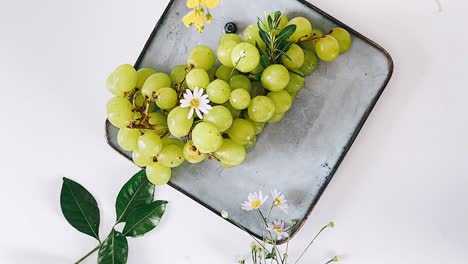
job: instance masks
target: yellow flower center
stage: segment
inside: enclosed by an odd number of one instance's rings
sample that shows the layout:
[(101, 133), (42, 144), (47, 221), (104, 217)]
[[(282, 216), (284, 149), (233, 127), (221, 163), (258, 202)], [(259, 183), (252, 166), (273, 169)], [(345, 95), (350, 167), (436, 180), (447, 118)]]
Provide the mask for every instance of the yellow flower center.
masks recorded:
[(251, 202), (251, 207), (256, 209), (260, 207), (260, 200), (255, 200)]
[(197, 108), (195, 109), (199, 108), (200, 104), (200, 101), (197, 99), (195, 98), (191, 100), (190, 103), (190, 107), (193, 108)]
[(283, 231), (283, 229), (279, 226), (274, 226), (273, 229), (278, 233), (282, 233)]
[(279, 206), (280, 205), (282, 205), (282, 201), (277, 197), (277, 199), (276, 197), (274, 201), (275, 203), (275, 204)]

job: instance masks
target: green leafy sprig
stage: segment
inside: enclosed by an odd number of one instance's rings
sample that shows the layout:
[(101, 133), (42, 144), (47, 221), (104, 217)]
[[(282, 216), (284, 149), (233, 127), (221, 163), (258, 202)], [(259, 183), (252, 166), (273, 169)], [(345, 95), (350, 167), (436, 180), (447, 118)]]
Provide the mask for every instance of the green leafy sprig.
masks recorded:
[[(287, 59), (292, 60), (286, 53), (295, 42), (286, 40), (296, 31), (296, 25), (288, 25), (281, 29), (279, 28), (281, 19), (283, 15), (282, 11), (277, 11), (272, 15), (268, 15), (265, 22), (258, 18), (257, 24), (259, 31), (259, 36), (265, 44), (265, 48), (263, 50), (256, 41), (256, 46), (260, 53), (260, 64), (264, 69), (273, 64), (281, 63), (281, 56), (284, 55)], [(262, 73), (262, 71), (254, 75), (254, 80), (259, 80)], [(304, 77), (303, 75), (293, 71), (289, 71), (302, 77)]]
[[(105, 240), (101, 242), (99, 236), (100, 214), (98, 206), (96, 201), (92, 194), (81, 185), (67, 178), (63, 178), (63, 183), (60, 198), (60, 202), (63, 215), (70, 224), (79, 231), (92, 237), (98, 241), (98, 245), (75, 263), (80, 263), (99, 249), (98, 258), (98, 264), (123, 264), (127, 262), (128, 252), (128, 246), (127, 237), (134, 237), (143, 236), (157, 226), (165, 211), (167, 201), (160, 200), (154, 201), (154, 196), (155, 186), (147, 180), (146, 172), (142, 170), (132, 177), (121, 189), (117, 197), (115, 206), (116, 214), (116, 221), (110, 233)], [(116, 225), (125, 222), (123, 231), (116, 231)]]

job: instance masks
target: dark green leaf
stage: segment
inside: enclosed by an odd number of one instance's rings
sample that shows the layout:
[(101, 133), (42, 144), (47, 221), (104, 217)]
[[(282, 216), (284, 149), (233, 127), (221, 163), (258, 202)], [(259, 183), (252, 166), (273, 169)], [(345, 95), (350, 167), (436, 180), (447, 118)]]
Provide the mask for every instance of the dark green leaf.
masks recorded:
[(281, 16), (281, 12), (280, 11), (276, 11), (274, 14), (274, 21), (278, 21), (279, 20)]
[(281, 50), (275, 49), (275, 52), (279, 52), (280, 54), (285, 56), (288, 60), (292, 60), (291, 59), (286, 53)]
[(165, 211), (167, 201), (154, 201), (154, 202), (136, 209), (129, 214), (127, 221), (123, 230), (123, 235), (135, 237), (143, 235), (155, 228), (158, 224)]
[(267, 18), (268, 25), (270, 29), (273, 29), (273, 23), (272, 16), (270, 15), (268, 15)]
[(261, 19), (257, 17), (258, 20), (257, 23), (259, 30), (259, 31), (263, 31), (266, 32), (266, 30), (267, 30), (265, 25)]
[(263, 71), (257, 73), (253, 76), (254, 80), (259, 81), (261, 78), (261, 74), (262, 76)]
[(286, 53), (294, 43), (295, 42), (287, 42), (281, 50), (282, 50), (282, 52)]
[(128, 245), (126, 237), (121, 233), (112, 229), (112, 230), (108, 237), (103, 242), (98, 254), (98, 264), (124, 264), (127, 262), (128, 252)]
[(270, 61), (267, 55), (265, 54), (264, 54), (260, 56), (260, 61), (261, 65), (264, 69), (268, 67), (269, 65), (270, 67)]
[(295, 31), (296, 29), (296, 25), (289, 25), (287, 26), (281, 30), (281, 31), (277, 36), (277, 40), (285, 40), (291, 36)]
[(259, 32), (260, 38), (264, 41), (267, 46), (269, 45), (270, 41), (270, 40), (265, 30), (261, 30), (260, 25), (262, 24), (260, 21), (256, 23), (258, 24), (260, 29)]
[(99, 235), (100, 213), (97, 203), (93, 196), (81, 185), (69, 179), (64, 177), (60, 197), (60, 203), (63, 215), (70, 224), (79, 231), (95, 238), (99, 241)]
[(296, 72), (292, 70), (288, 69), (289, 72), (293, 74), (297, 75), (303, 78), (304, 78), (306, 77), (302, 74), (298, 72)]
[(256, 40), (255, 45), (256, 47), (259, 51), (261, 55), (265, 54), (266, 55), (265, 51), (262, 50), (259, 45), (257, 41)]
[(154, 193), (155, 188), (153, 184), (148, 181), (146, 175), (145, 170), (141, 170), (132, 177), (122, 188), (119, 193), (117, 197), (115, 206), (117, 217), (117, 223), (124, 222), (126, 221), (128, 214), (136, 208), (150, 203), (153, 201)]
[(266, 255), (265, 259), (276, 259), (276, 251), (275, 247), (273, 247), (271, 252), (267, 254)]

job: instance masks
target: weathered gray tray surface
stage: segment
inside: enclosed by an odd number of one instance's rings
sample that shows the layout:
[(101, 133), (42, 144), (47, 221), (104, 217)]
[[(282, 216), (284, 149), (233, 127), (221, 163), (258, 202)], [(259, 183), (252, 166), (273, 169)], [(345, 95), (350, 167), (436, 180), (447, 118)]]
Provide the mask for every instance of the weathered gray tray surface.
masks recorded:
[[(258, 139), (256, 146), (248, 155), (246, 162), (240, 166), (230, 169), (223, 169), (215, 162), (210, 160), (194, 165), (186, 164), (174, 170), (170, 185), (217, 213), (223, 210), (228, 211), (232, 219), (256, 236), (261, 236), (264, 231), (258, 215), (244, 212), (240, 209), (241, 202), (245, 200), (249, 192), (260, 191), (267, 194), (273, 189), (277, 189), (286, 194), (290, 207), (288, 216), (281, 212), (274, 213), (273, 217), (286, 220), (298, 219), (301, 226), (307, 218), (327, 185), (389, 80), (392, 74), (393, 66), (390, 56), (378, 45), (306, 2), (295, 0), (238, 0), (234, 1), (224, 1), (212, 12), (214, 19), (202, 35), (185, 27), (180, 20), (187, 11), (184, 1), (171, 1), (150, 37), (136, 64), (137, 68), (150, 67), (160, 71), (170, 72), (171, 67), (186, 63), (186, 54), (195, 46), (201, 44), (207, 45), (216, 50), (225, 23), (231, 21), (236, 23), (240, 32), (247, 26), (255, 22), (257, 17), (276, 10), (285, 10), (288, 17), (303, 16), (311, 20), (313, 26), (326, 32), (338, 25), (349, 30), (353, 37), (353, 48), (332, 63), (320, 63), (317, 71), (306, 79), (305, 87), (300, 91), (292, 108), (280, 123), (269, 125)], [(109, 144), (119, 152), (129, 158), (131, 154), (122, 150), (116, 142), (117, 129), (107, 122), (106, 128)]]

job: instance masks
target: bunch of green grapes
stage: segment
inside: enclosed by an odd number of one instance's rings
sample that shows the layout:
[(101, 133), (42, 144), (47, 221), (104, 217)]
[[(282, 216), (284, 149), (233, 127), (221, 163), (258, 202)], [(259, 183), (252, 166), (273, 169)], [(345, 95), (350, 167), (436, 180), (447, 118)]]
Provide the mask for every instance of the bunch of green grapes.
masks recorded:
[(191, 163), (199, 163), (207, 159), (217, 160), (223, 168), (230, 168), (242, 164), (246, 158), (246, 151), (256, 144), (258, 135), (263, 131), (266, 124), (280, 122), (292, 106), (293, 102), (304, 85), (304, 77), (313, 73), (317, 67), (318, 61), (317, 57), (324, 61), (330, 61), (351, 48), (351, 38), (348, 32), (341, 28), (334, 28), (329, 34), (323, 34), (319, 29), (313, 29), (311, 23), (303, 17), (297, 17), (289, 20), (283, 13), (275, 25), (272, 34), (279, 34), (283, 28), (289, 25), (295, 25), (295, 30), (287, 40), (289, 48), (282, 56), (265, 68), (260, 63), (262, 52), (267, 46), (260, 35), (258, 23), (248, 26), (244, 31), (242, 37), (233, 33), (221, 35), (216, 53), (209, 47), (202, 45), (194, 47), (188, 55), (186, 63), (173, 68), (170, 73), (158, 72), (150, 68), (143, 68), (136, 70), (133, 66), (126, 64), (117, 67), (107, 80), (107, 88), (114, 96), (107, 104), (107, 116), (109, 121), (119, 129), (117, 140), (121, 148), (132, 153), (133, 162), (140, 167), (146, 167), (148, 179), (156, 185), (164, 185), (171, 179), (171, 169), (182, 165), (185, 161)]

